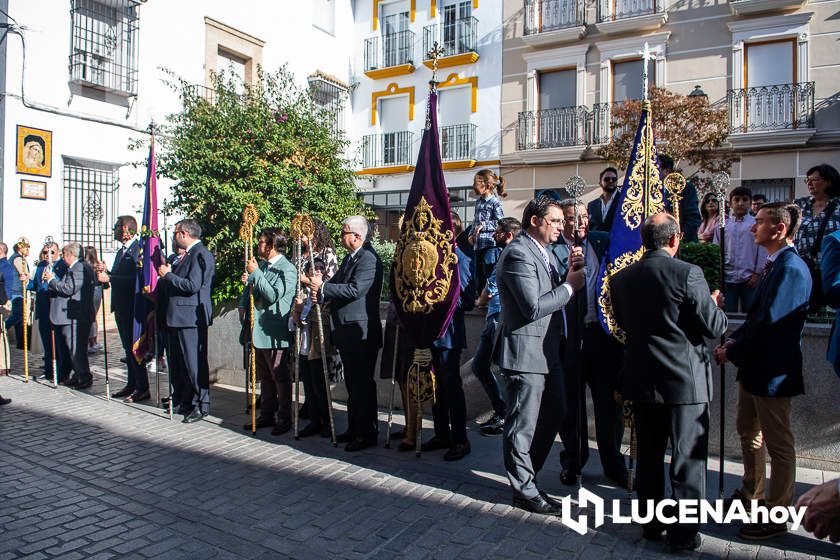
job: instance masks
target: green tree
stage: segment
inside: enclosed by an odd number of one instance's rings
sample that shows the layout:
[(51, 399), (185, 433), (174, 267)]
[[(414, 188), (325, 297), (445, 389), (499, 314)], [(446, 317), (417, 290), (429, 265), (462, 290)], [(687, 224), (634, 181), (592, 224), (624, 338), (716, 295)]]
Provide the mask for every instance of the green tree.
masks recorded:
[(314, 103), (311, 92), (296, 85), (292, 74), (284, 67), (274, 73), (259, 72), (257, 81), (241, 91), (242, 86), (223, 74), (215, 77), (212, 89), (196, 86), (170, 73), (169, 83), (182, 99), (182, 110), (168, 117), (159, 137), (159, 173), (176, 181), (165, 211), (189, 216), (200, 222), (205, 242), (218, 259), (213, 302), (226, 301), (240, 294), (244, 244), (239, 235), (243, 207), (251, 203), (260, 211), (255, 233), (263, 227), (278, 226), (288, 230), (292, 217), (298, 213), (308, 213), (324, 221), (335, 239), (339, 236), (343, 217), (365, 212), (356, 194), (351, 163), (344, 155), (348, 142), (330, 127), (335, 115)]

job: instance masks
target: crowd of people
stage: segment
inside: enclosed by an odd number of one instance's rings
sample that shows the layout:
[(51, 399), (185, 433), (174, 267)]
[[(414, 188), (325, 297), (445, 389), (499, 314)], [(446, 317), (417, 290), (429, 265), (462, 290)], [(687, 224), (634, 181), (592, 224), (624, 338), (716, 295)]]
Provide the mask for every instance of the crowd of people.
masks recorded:
[[(621, 449), (624, 433), (624, 401), (631, 400), (638, 441), (638, 498), (658, 501), (665, 498), (664, 457), (669, 441), (672, 455), (668, 477), (674, 498), (704, 498), (713, 361), (737, 367), (738, 395), (736, 422), (745, 470), (741, 486), (730, 498), (748, 508), (754, 499), (772, 506), (789, 506), (794, 498), (795, 446), (791, 423), (791, 400), (804, 392), (800, 342), (807, 313), (821, 306), (840, 307), (840, 178), (833, 166), (819, 165), (806, 172), (809, 195), (791, 202), (772, 202), (742, 186), (731, 190), (726, 206), (707, 193), (699, 203), (697, 191), (689, 181), (679, 208), (679, 222), (668, 211), (649, 216), (641, 228), (644, 256), (610, 280), (616, 325), (624, 335), (623, 344), (603, 330), (597, 311), (598, 277), (617, 210), (619, 170), (609, 166), (599, 174), (600, 195), (587, 205), (542, 194), (526, 204), (521, 221), (503, 214), (504, 180), (487, 169), (475, 175), (475, 220), (465, 228), (453, 212), (461, 290), (454, 318), (430, 351), (435, 374), (432, 437), (420, 443), (423, 451), (445, 450), (444, 460), (457, 461), (470, 453), (465, 399), (460, 372), (466, 341), (464, 313), (478, 307), (487, 318), (472, 360), (472, 371), (485, 391), (493, 413), (478, 429), (484, 436), (502, 436), (503, 460), (516, 507), (539, 514), (558, 515), (562, 506), (536, 483), (558, 434), (562, 440), (561, 482), (577, 486), (590, 452), (585, 391), (589, 387), (594, 407), (595, 438), (604, 476), (618, 486), (627, 486), (628, 470)], [(256, 256), (245, 263), (240, 311), (243, 343), (253, 344), (260, 391), (259, 413), (246, 430), (272, 428), (272, 435), (284, 435), (294, 427), (293, 371), (299, 372), (307, 399), (298, 416), (308, 420), (298, 437), (331, 436), (330, 384), (343, 380), (347, 390), (347, 429), (335, 437), (349, 453), (375, 445), (379, 437), (376, 371), (399, 384), (406, 420), (404, 429), (390, 434), (400, 451), (416, 449), (418, 406), (408, 398), (408, 371), (414, 349), (391, 304), (383, 325), (380, 314), (384, 266), (369, 241), (369, 224), (363, 216), (345, 218), (339, 241), (347, 255), (340, 261), (327, 227), (316, 219), (314, 233), (302, 239), (301, 253), (290, 252), (290, 237), (273, 226), (259, 231)], [(43, 376), (52, 380), (54, 362), (58, 382), (82, 391), (92, 385), (87, 353), (99, 334), (93, 325), (103, 290), (111, 292), (111, 307), (125, 355), (128, 382), (111, 396), (135, 403), (150, 399), (146, 366), (133, 355), (134, 299), (139, 242), (135, 217), (121, 215), (114, 226), (114, 238), (121, 246), (110, 269), (78, 243), (57, 244), (45, 244), (32, 275), (26, 265), (30, 245), (22, 239), (12, 253), (0, 242), (0, 297), (7, 329), (14, 329), (20, 346), (23, 286), (35, 293), (35, 311), (44, 354)], [(175, 226), (173, 253), (157, 269), (159, 346), (166, 352), (172, 386), (172, 405), (188, 424), (209, 414), (208, 328), (212, 319), (210, 295), (215, 265), (196, 221), (187, 218)], [(708, 286), (701, 269), (678, 258), (682, 242), (725, 243), (724, 289)], [(666, 539), (675, 551), (699, 546), (698, 526), (661, 525), (655, 520), (642, 527), (645, 539)], [(765, 539), (786, 533), (787, 525), (767, 521), (744, 525), (738, 534), (745, 539)], [(800, 498), (809, 503), (839, 502), (837, 482)], [(722, 339), (728, 328), (726, 312), (745, 312), (744, 322), (709, 354), (706, 341)], [(834, 329), (827, 355), (840, 376), (840, 329)], [(675, 168), (670, 157), (659, 155), (663, 176)], [(772, 477), (765, 482), (765, 453), (770, 455)], [(840, 538), (835, 525), (824, 533)], [(9, 370), (8, 355), (0, 368)]]

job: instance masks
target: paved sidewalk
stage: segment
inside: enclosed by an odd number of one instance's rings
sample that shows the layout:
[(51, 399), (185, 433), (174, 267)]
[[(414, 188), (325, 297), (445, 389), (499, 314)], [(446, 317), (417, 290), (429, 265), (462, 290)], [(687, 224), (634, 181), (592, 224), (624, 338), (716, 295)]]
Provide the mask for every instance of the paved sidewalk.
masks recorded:
[[(210, 420), (187, 426), (151, 406), (106, 402), (100, 374), (92, 391), (82, 393), (40, 382), (22, 383), (18, 377), (0, 378), (0, 394), (13, 398), (13, 404), (0, 408), (0, 560), (19, 558), (102, 559), (106, 558), (223, 559), (258, 558), (464, 558), (581, 558), (585, 559), (665, 557), (663, 544), (641, 540), (639, 527), (608, 524), (581, 537), (558, 520), (513, 510), (502, 467), (500, 438), (482, 438), (471, 425), (472, 454), (459, 463), (442, 462), (442, 452), (427, 453), (420, 459), (379, 447), (351, 455), (319, 438), (296, 441), (290, 436), (273, 437), (264, 429), (256, 438), (242, 431), (244, 394), (215, 387)], [(684, 557), (725, 558), (840, 558), (840, 546), (816, 540), (801, 531), (759, 546), (736, 541), (737, 526), (706, 526), (702, 549)], [(584, 474), (586, 487), (605, 498), (622, 498), (625, 494), (602, 481), (595, 450)], [(555, 462), (541, 477), (545, 490), (558, 497), (566, 495)], [(801, 470), (797, 494), (836, 473)], [(738, 486), (736, 464), (726, 487)], [(716, 485), (717, 475), (710, 471), (708, 483)], [(112, 353), (112, 367), (121, 365)], [(340, 428), (345, 414), (338, 412)]]

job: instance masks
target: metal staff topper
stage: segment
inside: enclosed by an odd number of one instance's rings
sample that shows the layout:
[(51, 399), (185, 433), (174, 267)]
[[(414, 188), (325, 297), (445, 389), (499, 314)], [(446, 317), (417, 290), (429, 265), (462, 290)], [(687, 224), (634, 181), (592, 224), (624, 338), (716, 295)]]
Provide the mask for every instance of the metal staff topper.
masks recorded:
[(678, 223), (680, 222), (679, 207), (679, 203), (682, 198), (682, 193), (686, 186), (686, 179), (681, 173), (674, 172), (667, 175), (662, 182), (671, 204), (673, 214)]
[(576, 236), (579, 229), (580, 220), (577, 208), (580, 203), (580, 199), (586, 187), (586, 182), (582, 177), (575, 175), (569, 178), (563, 188), (574, 201), (575, 209), (574, 213), (575, 223), (575, 234)]
[(719, 208), (718, 214), (721, 228), (725, 227), (726, 223), (726, 192), (730, 184), (730, 178), (729, 174), (723, 171), (715, 173), (712, 177), (712, 191), (717, 199)]

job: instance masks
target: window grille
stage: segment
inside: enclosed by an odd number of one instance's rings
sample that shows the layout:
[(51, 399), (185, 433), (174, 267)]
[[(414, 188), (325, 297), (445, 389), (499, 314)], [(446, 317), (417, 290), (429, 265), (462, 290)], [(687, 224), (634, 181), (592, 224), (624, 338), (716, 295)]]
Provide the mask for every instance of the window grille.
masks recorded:
[(115, 221), (118, 199), (119, 177), (118, 166), (65, 158), (63, 169), (63, 206), (62, 237), (65, 242), (77, 241), (83, 244), (99, 247), (100, 236), (104, 247), (115, 249), (115, 243), (112, 238), (112, 228)]
[(85, 85), (130, 96), (137, 95), (137, 65), (138, 51), (137, 46), (139, 22), (135, 0), (71, 0), (72, 44), (69, 59), (70, 81)]
[(331, 126), (333, 134), (337, 134), (345, 131), (345, 105), (348, 91), (347, 87), (333, 80), (327, 79), (321, 74), (317, 73), (309, 76), (308, 80), (310, 88), (310, 94), (315, 103), (332, 116), (332, 121)]

